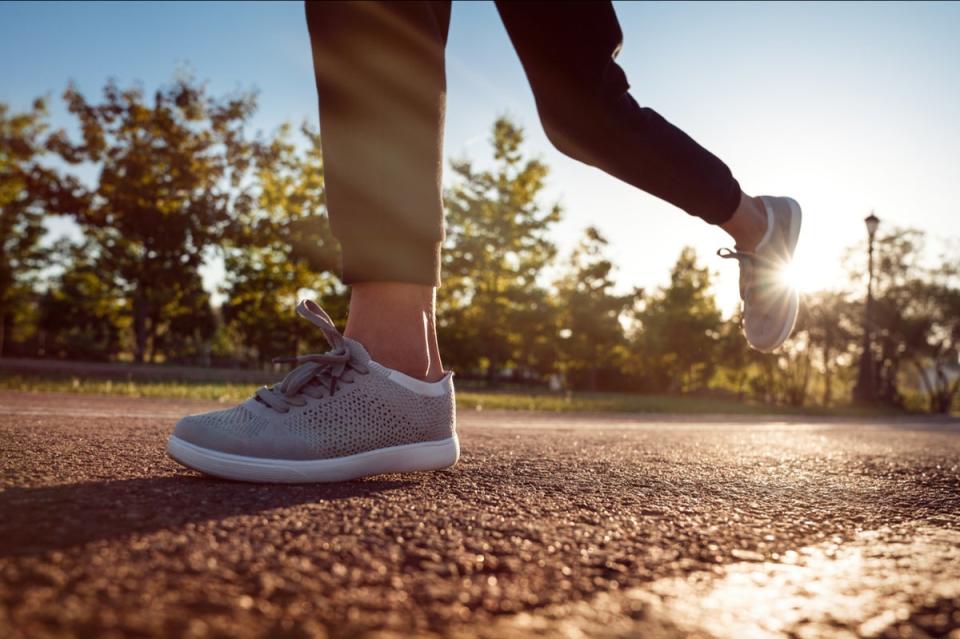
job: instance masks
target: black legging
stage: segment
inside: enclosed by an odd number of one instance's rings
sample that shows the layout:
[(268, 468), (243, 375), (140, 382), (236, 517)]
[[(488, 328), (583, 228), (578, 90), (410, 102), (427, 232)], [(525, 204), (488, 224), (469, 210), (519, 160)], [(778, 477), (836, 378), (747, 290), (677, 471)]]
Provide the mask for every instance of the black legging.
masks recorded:
[[(343, 247), (343, 282), (394, 281), (438, 285), (443, 222), (441, 195), (442, 145), (445, 102), (444, 52), (450, 17), (450, 2), (306, 2), (318, 94), (328, 210), (333, 231)], [(628, 92), (627, 76), (615, 61), (623, 36), (610, 2), (499, 2), (495, 3), (527, 75), (547, 137), (562, 153), (599, 168), (714, 225), (728, 221), (739, 203), (740, 187), (725, 164), (651, 109), (640, 107)]]

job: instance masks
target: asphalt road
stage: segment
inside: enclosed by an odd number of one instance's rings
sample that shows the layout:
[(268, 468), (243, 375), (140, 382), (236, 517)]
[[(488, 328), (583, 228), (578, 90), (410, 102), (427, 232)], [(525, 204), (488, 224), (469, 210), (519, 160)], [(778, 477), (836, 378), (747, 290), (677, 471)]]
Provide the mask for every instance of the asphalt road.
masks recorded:
[(0, 393), (0, 637), (454, 636), (459, 637), (960, 637), (960, 426), (957, 422), (729, 419), (472, 413), (461, 415), (463, 461), (452, 470), (327, 485), (262, 486), (210, 479), (185, 470), (164, 456), (164, 440), (178, 414), (206, 409), (210, 404), (77, 396)]

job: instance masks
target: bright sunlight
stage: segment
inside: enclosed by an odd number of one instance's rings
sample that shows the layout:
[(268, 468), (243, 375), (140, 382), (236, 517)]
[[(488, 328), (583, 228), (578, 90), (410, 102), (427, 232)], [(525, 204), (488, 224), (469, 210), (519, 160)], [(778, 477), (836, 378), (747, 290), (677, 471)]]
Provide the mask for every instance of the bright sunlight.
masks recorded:
[(842, 273), (835, 263), (806, 258), (806, 254), (795, 256), (793, 262), (781, 270), (780, 278), (783, 283), (793, 287), (802, 293), (810, 293), (818, 290), (835, 288)]

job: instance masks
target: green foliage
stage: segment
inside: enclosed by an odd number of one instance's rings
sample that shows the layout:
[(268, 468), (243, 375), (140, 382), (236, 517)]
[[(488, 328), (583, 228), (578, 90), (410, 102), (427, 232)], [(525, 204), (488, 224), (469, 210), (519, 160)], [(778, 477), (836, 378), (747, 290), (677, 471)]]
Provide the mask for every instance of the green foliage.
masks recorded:
[(339, 261), (339, 252), (328, 223), (319, 132), (306, 126), (301, 130), (308, 146), (303, 153), (291, 139), (289, 127), (284, 126), (273, 139), (259, 148), (255, 161), (257, 192), (254, 206), (238, 215), (230, 233), (232, 241), (226, 252), (227, 299), (223, 307), (224, 320), (262, 365), (272, 356), (294, 354), (302, 341), (324, 349), (316, 336), (303, 331), (302, 322), (292, 313), (298, 297), (309, 289), (321, 294), (328, 311), (339, 317), (345, 316), (346, 295), (333, 274)]
[(842, 376), (843, 370), (850, 367), (854, 361), (853, 354), (854, 341), (857, 334), (858, 309), (848, 301), (845, 293), (834, 291), (821, 291), (802, 298), (802, 314), (796, 331), (805, 335), (807, 350), (812, 361), (822, 378), (822, 392), (820, 404), (825, 407), (832, 405), (836, 401), (837, 395), (835, 389), (837, 379)]
[(925, 317), (916, 304), (915, 291), (921, 283), (923, 272), (919, 259), (923, 251), (925, 240), (923, 232), (911, 229), (895, 229), (878, 237), (876, 243), (876, 268), (875, 301), (870, 313), (870, 320), (873, 324), (878, 398), (892, 405), (902, 405), (903, 401), (898, 382), (904, 364), (909, 362), (910, 353), (914, 352), (925, 343), (925, 335), (929, 329), (929, 318)]
[[(319, 131), (282, 126), (275, 135), (249, 140), (243, 131), (256, 105), (250, 93), (214, 99), (193, 79), (182, 78), (151, 95), (107, 83), (100, 101), (90, 101), (71, 86), (63, 96), (80, 132), (75, 141), (63, 131), (49, 132), (42, 99), (20, 114), (0, 102), (0, 355), (29, 352), (48, 357), (94, 360), (126, 358), (194, 364), (265, 362), (271, 357), (327, 346), (292, 313), (297, 297), (318, 294), (334, 317), (346, 316), (347, 292), (335, 275), (340, 256), (328, 222)], [(723, 321), (711, 290), (712, 276), (689, 247), (682, 251), (665, 286), (648, 295), (637, 290), (618, 295), (604, 237), (591, 227), (567, 261), (558, 265), (551, 235), (561, 208), (541, 202), (548, 168), (523, 154), (523, 130), (503, 117), (493, 124), (490, 167), (484, 171), (468, 159), (453, 162), (454, 185), (446, 194), (445, 282), (438, 295), (438, 326), (445, 361), (463, 373), (484, 373), (490, 384), (507, 375), (536, 387), (551, 375), (564, 378), (569, 388), (722, 395), (723, 399), (702, 398), (700, 406), (740, 405), (739, 410), (796, 411), (842, 404), (854, 377), (864, 317), (863, 298), (844, 290), (807, 295), (793, 337), (773, 355), (748, 349), (736, 317)], [(879, 397), (888, 407), (924, 406), (932, 412), (947, 412), (958, 403), (960, 382), (960, 259), (945, 255), (934, 269), (923, 263), (925, 236), (916, 229), (892, 229), (877, 238), (875, 301), (870, 313)], [(464, 406), (580, 410), (678, 410), (675, 398), (627, 398), (609, 395), (464, 394)], [(200, 265), (222, 255), (226, 269), (223, 306), (215, 309), (201, 283)], [(84, 231), (80, 244), (44, 242), (46, 215), (71, 215)], [(858, 293), (865, 283), (864, 246), (857, 246), (849, 265)], [(86, 186), (50, 158), (93, 169), (97, 182)], [(560, 266), (553, 283), (545, 279), (554, 266)]]
[(671, 271), (669, 284), (647, 297), (636, 317), (639, 327), (634, 346), (636, 357), (637, 373), (641, 375), (645, 386), (656, 391), (674, 391), (685, 392), (704, 388), (715, 372), (717, 347), (722, 327), (722, 319), (711, 290), (711, 275), (708, 269), (699, 265), (695, 251), (692, 247), (685, 247)]
[(44, 145), (47, 110), (43, 99), (37, 99), (28, 112), (11, 113), (7, 105), (0, 102), (0, 357), (7, 351), (8, 340), (4, 338), (12, 332), (15, 317), (24, 315), (25, 307), (33, 296), (37, 275), (48, 259), (48, 254), (41, 241), (45, 232), (43, 222), (44, 214), (52, 205), (69, 206), (77, 203), (75, 181), (65, 179), (42, 163), (46, 152)]
[(754, 368), (753, 364), (757, 359), (756, 352), (751, 349), (744, 338), (741, 327), (741, 315), (738, 313), (729, 319), (722, 322), (718, 335), (715, 353), (721, 364), (718, 368), (716, 375), (718, 385), (723, 388), (731, 390), (741, 401), (745, 399)]
[(186, 77), (148, 97), (138, 88), (121, 89), (112, 82), (106, 85), (101, 103), (91, 103), (74, 86), (63, 93), (69, 112), (76, 117), (82, 136), (74, 143), (62, 130), (50, 137), (49, 145), (68, 163), (91, 163), (98, 168), (98, 181), (79, 207), (62, 207), (56, 212), (74, 215), (91, 244), (97, 268), (107, 287), (117, 290), (126, 302), (133, 324), (135, 361), (143, 361), (150, 349), (151, 360), (158, 349), (157, 340), (166, 329), (173, 308), (195, 306), (197, 271), (208, 248), (218, 245), (233, 216), (243, 213), (252, 203), (244, 188), (254, 146), (244, 139), (243, 127), (255, 108), (254, 95), (244, 94), (219, 100), (206, 95), (204, 87)]
[(40, 298), (38, 324), (43, 337), (41, 354), (50, 357), (91, 361), (107, 360), (122, 348), (122, 333), (130, 325), (124, 302), (101, 276), (96, 265), (90, 258), (90, 247), (86, 245), (75, 246), (62, 242), (55, 247), (55, 254), (63, 269)]
[(438, 298), (438, 331), (448, 362), (465, 369), (484, 367), (489, 380), (493, 382), (499, 369), (509, 364), (526, 369), (545, 369), (552, 358), (531, 336), (545, 336), (549, 341), (555, 334), (555, 327), (549, 307), (549, 296), (537, 279), (554, 257), (557, 249), (548, 238), (549, 229), (560, 219), (561, 211), (557, 204), (544, 209), (539, 200), (548, 168), (537, 159), (524, 159), (521, 150), (523, 130), (502, 117), (494, 124), (492, 140), (494, 169), (485, 171), (475, 170), (471, 161), (463, 160), (451, 164), (458, 183), (446, 194), (447, 228), (444, 261), (445, 281)]
[[(949, 412), (960, 391), (960, 319), (958, 269), (956, 256), (943, 255), (932, 268), (923, 262), (927, 236), (919, 229), (893, 227), (877, 237), (875, 243), (875, 268), (874, 303), (868, 315), (873, 335), (874, 375), (878, 400), (894, 406), (904, 406), (912, 389), (925, 394), (930, 412)], [(853, 280), (862, 285), (866, 280), (865, 245), (859, 244), (848, 249), (847, 265)], [(859, 303), (857, 327), (863, 322), (864, 305)], [(857, 341), (863, 336), (858, 330)]]
[(614, 295), (613, 264), (603, 253), (608, 243), (596, 228), (590, 226), (570, 258), (567, 272), (556, 284), (559, 327), (559, 366), (573, 387), (596, 391), (599, 386), (599, 377), (604, 371), (611, 380), (618, 378), (627, 356), (626, 342), (621, 319), (623, 313), (634, 306), (643, 295), (638, 289), (627, 295)]
[[(217, 330), (217, 319), (211, 304), (210, 295), (202, 288), (202, 280), (198, 272), (191, 271), (176, 289), (176, 295), (162, 308), (158, 317), (153, 321), (155, 325), (163, 325), (164, 329), (153, 336), (152, 349), (163, 353), (166, 361), (204, 365), (209, 365), (212, 346), (211, 342)], [(151, 360), (156, 358), (151, 353)]]
[(912, 334), (907, 346), (911, 356), (910, 360), (920, 384), (926, 396), (930, 413), (949, 413), (960, 391), (960, 288), (950, 287), (949, 280), (956, 278), (956, 262), (950, 262), (926, 282), (915, 284), (912, 312), (916, 314), (914, 325), (923, 323), (926, 329), (922, 337)]

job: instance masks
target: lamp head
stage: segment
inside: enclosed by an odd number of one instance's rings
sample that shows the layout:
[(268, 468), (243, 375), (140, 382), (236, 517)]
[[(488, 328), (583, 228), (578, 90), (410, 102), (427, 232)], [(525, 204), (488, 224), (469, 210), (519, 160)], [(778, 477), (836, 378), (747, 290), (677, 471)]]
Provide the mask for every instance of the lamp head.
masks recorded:
[(872, 212), (869, 216), (865, 218), (865, 222), (869, 236), (873, 238), (877, 230), (880, 221), (878, 217)]

